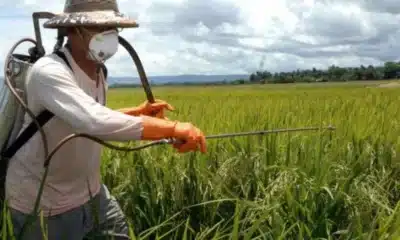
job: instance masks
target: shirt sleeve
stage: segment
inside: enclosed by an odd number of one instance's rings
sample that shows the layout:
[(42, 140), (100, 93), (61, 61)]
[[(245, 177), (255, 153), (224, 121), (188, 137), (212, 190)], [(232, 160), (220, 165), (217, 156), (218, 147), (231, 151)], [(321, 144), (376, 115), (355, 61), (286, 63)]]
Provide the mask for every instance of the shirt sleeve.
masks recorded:
[(32, 68), (29, 84), (34, 93), (38, 96), (39, 104), (70, 125), (75, 129), (77, 133), (83, 133), (92, 135), (106, 141), (120, 141), (137, 140), (141, 139), (142, 129), (142, 117), (131, 116), (108, 108), (98, 103), (78, 86), (72, 74), (63, 65), (55, 63), (48, 63), (44, 65)]

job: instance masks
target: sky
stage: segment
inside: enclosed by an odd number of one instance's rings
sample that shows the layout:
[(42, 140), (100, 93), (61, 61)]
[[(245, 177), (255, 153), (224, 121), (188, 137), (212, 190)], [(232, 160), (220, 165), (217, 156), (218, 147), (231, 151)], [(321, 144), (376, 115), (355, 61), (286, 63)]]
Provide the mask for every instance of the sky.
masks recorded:
[[(272, 72), (311, 68), (326, 68), (333, 64), (340, 66), (380, 65), (387, 61), (399, 60), (400, 49), (400, 24), (400, 5), (397, 0), (273, 0), (126, 0), (118, 0), (119, 10), (137, 21), (140, 28), (124, 29), (120, 34), (132, 44), (141, 59), (147, 75), (214, 74), (250, 74), (259, 70), (267, 70)], [(34, 32), (31, 15), (35, 11), (49, 11), (55, 13), (62, 12), (66, 0), (0, 0), (0, 28), (2, 35), (0, 39), (1, 66), (0, 72), (2, 76), (5, 56), (13, 44), (24, 37), (34, 37)], [(136, 67), (125, 49), (121, 45), (116, 55), (106, 62), (111, 76), (137, 76)], [(47, 53), (51, 51), (55, 43), (56, 30), (42, 28), (42, 35)], [(30, 47), (30, 43), (24, 43), (25, 48)], [(25, 49), (22, 45), (19, 49)]]

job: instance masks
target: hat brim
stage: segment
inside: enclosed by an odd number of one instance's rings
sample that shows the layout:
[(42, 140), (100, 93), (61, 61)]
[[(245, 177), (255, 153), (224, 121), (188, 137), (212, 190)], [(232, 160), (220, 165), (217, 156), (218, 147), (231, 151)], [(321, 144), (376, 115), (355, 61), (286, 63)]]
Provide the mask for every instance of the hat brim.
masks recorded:
[(85, 12), (65, 13), (59, 14), (45, 22), (43, 25), (44, 28), (55, 28), (72, 27), (83, 26), (106, 27), (129, 28), (135, 28), (140, 27), (136, 21), (121, 13), (113, 11), (96, 11), (94, 12)]

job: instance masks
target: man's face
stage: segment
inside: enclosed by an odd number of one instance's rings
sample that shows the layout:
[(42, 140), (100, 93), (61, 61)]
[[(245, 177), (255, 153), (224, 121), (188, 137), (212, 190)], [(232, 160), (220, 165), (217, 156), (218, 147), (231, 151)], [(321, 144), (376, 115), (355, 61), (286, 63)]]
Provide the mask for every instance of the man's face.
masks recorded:
[(100, 33), (111, 30), (117, 30), (118, 32), (118, 29), (113, 27), (83, 27), (78, 29), (79, 32), (83, 38), (83, 40), (86, 44), (87, 45), (93, 36)]
[(97, 34), (107, 31), (112, 30), (116, 30), (120, 33), (120, 30), (114, 27), (99, 27), (92, 26), (88, 27), (83, 27), (75, 28), (75, 30), (72, 35), (73, 41), (72, 41), (75, 46), (79, 47), (82, 51), (87, 52), (88, 50), (89, 43), (92, 37)]
[[(118, 41), (116, 38), (118, 35), (118, 29), (114, 27), (78, 27), (76, 28), (70, 30), (72, 30), (69, 35), (69, 40), (71, 48), (75, 50), (78, 55), (80, 55), (80, 58), (85, 57), (82, 55), (86, 55), (86, 58), (98, 62), (104, 62), (115, 54), (118, 49)], [(105, 35), (94, 38), (92, 37), (100, 33), (105, 33)]]

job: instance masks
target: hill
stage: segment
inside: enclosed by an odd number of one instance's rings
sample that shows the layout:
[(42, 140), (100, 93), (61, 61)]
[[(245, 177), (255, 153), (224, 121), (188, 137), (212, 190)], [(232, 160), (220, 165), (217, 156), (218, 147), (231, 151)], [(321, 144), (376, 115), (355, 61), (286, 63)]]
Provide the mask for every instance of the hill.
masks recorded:
[[(148, 76), (148, 81), (153, 85), (177, 84), (188, 83), (188, 84), (201, 83), (223, 82), (224, 81), (229, 82), (234, 81), (240, 79), (249, 79), (249, 75), (242, 75), (236, 74), (238, 75), (182, 75), (160, 76)], [(110, 77), (109, 82), (110, 86), (116, 85), (135, 84), (140, 84), (140, 79), (137, 77)]]

